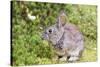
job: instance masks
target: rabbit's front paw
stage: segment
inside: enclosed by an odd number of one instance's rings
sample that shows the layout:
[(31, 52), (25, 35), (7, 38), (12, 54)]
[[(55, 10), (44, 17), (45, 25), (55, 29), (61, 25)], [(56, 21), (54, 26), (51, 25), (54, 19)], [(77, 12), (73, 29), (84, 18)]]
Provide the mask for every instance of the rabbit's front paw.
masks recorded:
[(59, 58), (59, 61), (62, 62), (67, 61), (67, 57), (66, 57)]

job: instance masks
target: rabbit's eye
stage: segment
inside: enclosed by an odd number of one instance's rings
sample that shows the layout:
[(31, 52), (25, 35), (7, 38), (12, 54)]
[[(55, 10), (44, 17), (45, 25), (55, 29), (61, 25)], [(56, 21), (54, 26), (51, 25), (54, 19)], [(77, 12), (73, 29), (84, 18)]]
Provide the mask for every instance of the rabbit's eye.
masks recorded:
[(52, 33), (52, 29), (49, 29), (49, 33)]

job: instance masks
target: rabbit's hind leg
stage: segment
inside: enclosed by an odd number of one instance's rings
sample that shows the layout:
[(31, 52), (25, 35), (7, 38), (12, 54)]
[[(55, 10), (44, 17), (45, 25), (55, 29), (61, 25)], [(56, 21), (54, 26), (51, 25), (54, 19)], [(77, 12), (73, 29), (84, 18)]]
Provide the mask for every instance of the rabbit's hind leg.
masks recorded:
[(69, 62), (75, 62), (79, 60), (79, 57), (75, 56), (73, 56), (69, 58), (68, 61)]
[(70, 52), (70, 57), (68, 58), (68, 62), (73, 62), (78, 61), (80, 56), (79, 57), (80, 52), (81, 51), (78, 50)]

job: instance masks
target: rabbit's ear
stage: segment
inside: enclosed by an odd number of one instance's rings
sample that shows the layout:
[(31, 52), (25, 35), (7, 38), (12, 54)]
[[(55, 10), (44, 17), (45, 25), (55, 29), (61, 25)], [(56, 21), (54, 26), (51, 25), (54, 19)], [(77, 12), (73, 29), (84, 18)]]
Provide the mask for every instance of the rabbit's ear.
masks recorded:
[(61, 11), (57, 19), (57, 23), (58, 27), (60, 27), (64, 26), (67, 20), (67, 17), (64, 11)]

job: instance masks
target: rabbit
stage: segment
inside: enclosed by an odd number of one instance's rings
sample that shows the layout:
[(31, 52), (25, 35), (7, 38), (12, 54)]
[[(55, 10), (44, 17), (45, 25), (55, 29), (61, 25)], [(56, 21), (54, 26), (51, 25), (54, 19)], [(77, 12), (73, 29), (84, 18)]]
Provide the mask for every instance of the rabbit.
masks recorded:
[(43, 36), (42, 34), (44, 40), (46, 40), (51, 43), (52, 43), (53, 48), (54, 46), (55, 54), (57, 55), (58, 59), (58, 60), (63, 61), (74, 62), (79, 60), (83, 52), (84, 48), (84, 41), (83, 34), (80, 32), (78, 27), (73, 24), (68, 22), (66, 18), (67, 17), (64, 11), (61, 11), (57, 18), (56, 22), (55, 24), (51, 26), (44, 30), (46, 31), (43, 32)]

